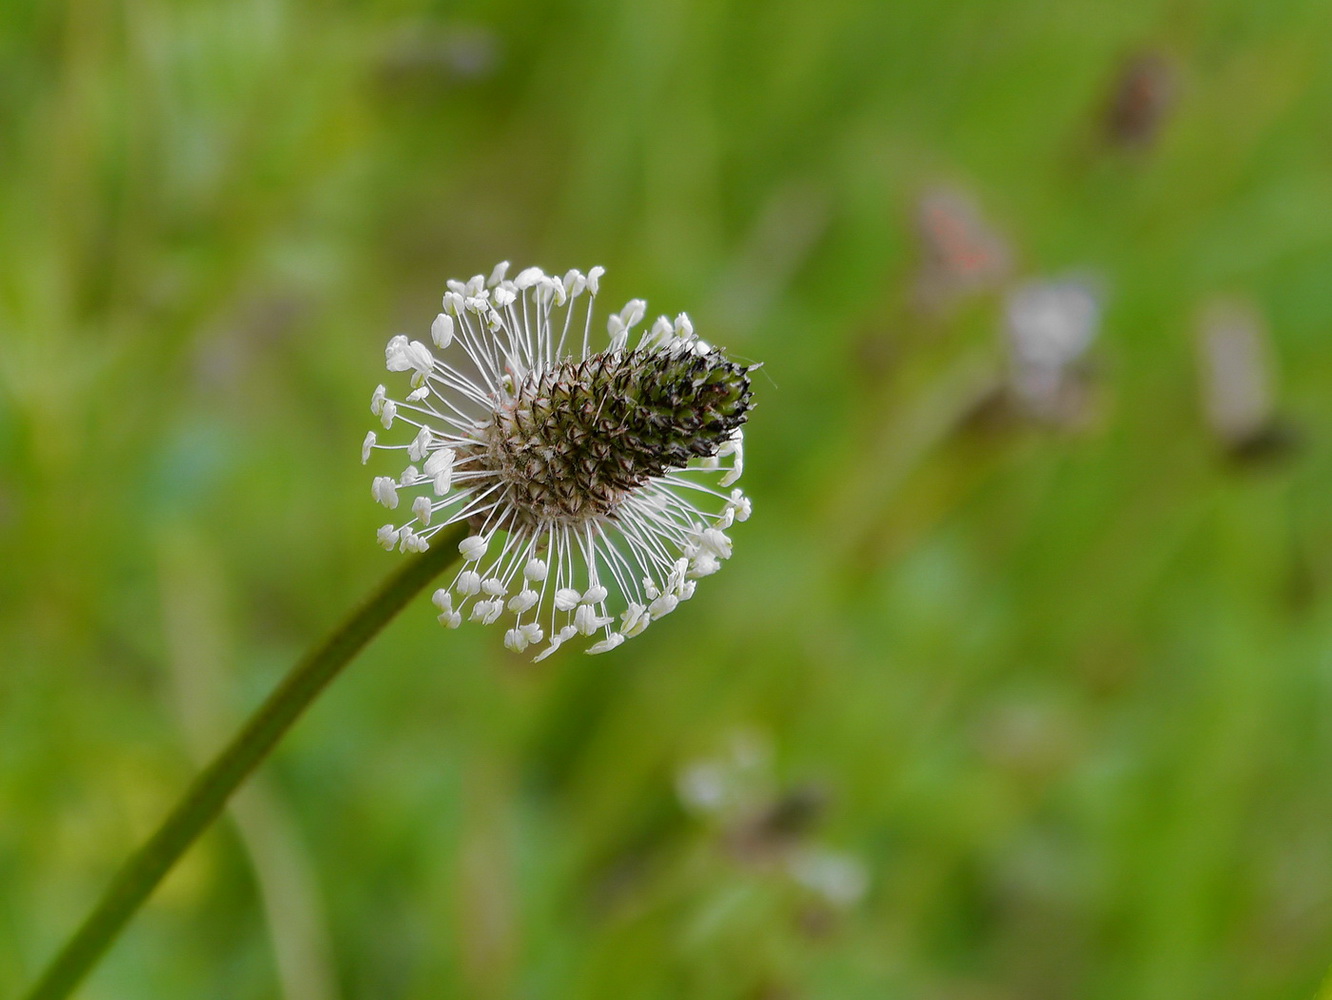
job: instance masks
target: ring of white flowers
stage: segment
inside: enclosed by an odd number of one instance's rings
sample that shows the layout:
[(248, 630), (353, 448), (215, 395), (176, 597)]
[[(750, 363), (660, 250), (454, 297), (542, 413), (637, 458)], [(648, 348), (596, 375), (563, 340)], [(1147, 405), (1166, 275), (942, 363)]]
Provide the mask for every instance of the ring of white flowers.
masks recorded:
[[(371, 409), (386, 431), (403, 424), (416, 430), (407, 444), (381, 444), (375, 431), (366, 435), (361, 452), (363, 464), (375, 450), (406, 451), (409, 463), (398, 477), (378, 476), (372, 480), (372, 497), (391, 511), (400, 507), (399, 491), (414, 492), (409, 521), (381, 526), (377, 539), (386, 550), (425, 551), (431, 537), (447, 525), (467, 520), (475, 529), (458, 545), (463, 562), (453, 580), (432, 595), (440, 623), (455, 629), (465, 619), (491, 624), (511, 614), (504, 645), (517, 653), (547, 641), (535, 659), (543, 659), (576, 636), (600, 636), (586, 651), (599, 654), (622, 644), (693, 596), (697, 579), (716, 572), (733, 551), (727, 530), (751, 515), (751, 501), (738, 489), (729, 489), (743, 472), (743, 434), (737, 428), (714, 455), (654, 477), (619, 501), (613, 515), (573, 523), (547, 522), (534, 529), (501, 531), (507, 510), (493, 477), (476, 465), (478, 434), (530, 373), (594, 354), (590, 336), (593, 308), (603, 267), (553, 278), (532, 267), (507, 280), (507, 262), (466, 282), (451, 281), (430, 331), (435, 350), (464, 356), (447, 362), (422, 342), (396, 335), (385, 348), (388, 371), (410, 373), (411, 390), (402, 401), (389, 398), (382, 384), (372, 394)], [(634, 350), (707, 353), (712, 348), (698, 338), (684, 313), (671, 320), (663, 315), (641, 337)], [(609, 352), (626, 352), (632, 330), (645, 316), (646, 302), (636, 299), (608, 318)], [(587, 308), (582, 324), (574, 323), (574, 303), (586, 294)]]

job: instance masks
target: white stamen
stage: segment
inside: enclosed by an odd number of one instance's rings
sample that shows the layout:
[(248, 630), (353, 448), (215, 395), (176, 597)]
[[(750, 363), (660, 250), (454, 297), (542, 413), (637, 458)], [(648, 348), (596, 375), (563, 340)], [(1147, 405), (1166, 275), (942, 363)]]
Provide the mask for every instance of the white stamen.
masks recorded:
[(391, 477), (379, 476), (374, 479), (372, 485), (372, 493), (375, 500), (390, 509), (395, 509), (398, 505), (397, 484)]
[(615, 648), (624, 642), (627, 638), (624, 634), (616, 632), (590, 646), (586, 652), (589, 654), (598, 654), (606, 652)]
[(479, 561), (486, 553), (489, 543), (488, 539), (477, 535), (473, 535), (464, 539), (459, 545), (459, 551), (467, 562)]
[(436, 347), (442, 349), (448, 348), (453, 341), (455, 328), (453, 318), (444, 313), (439, 313), (432, 323), (431, 330), (432, 340)]

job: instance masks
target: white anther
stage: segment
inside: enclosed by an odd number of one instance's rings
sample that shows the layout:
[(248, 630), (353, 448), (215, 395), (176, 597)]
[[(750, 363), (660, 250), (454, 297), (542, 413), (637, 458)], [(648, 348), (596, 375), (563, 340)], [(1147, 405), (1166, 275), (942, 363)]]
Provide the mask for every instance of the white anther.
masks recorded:
[(578, 632), (573, 626), (566, 626), (559, 631), (551, 640), (549, 646), (540, 654), (533, 659), (539, 661), (544, 659), (559, 648), (567, 640)]
[(598, 629), (611, 622), (611, 618), (597, 615), (595, 610), (591, 605), (583, 604), (577, 607), (574, 616), (574, 627), (584, 635), (591, 635)]
[(438, 621), (446, 627), (452, 629), (460, 627), (462, 619), (460, 612), (455, 611), (443, 613), (437, 616)]
[(648, 610), (653, 620), (660, 619), (674, 610), (678, 606), (679, 600), (675, 594), (668, 593), (660, 596), (650, 603)]
[[(444, 294), (442, 301), (442, 307), (446, 315), (459, 316), (462, 310), (463, 302), (461, 292), (452, 289)], [(456, 282), (449, 282), (451, 287)]]
[(732, 544), (730, 538), (722, 531), (716, 528), (707, 528), (699, 534), (699, 543), (706, 549), (722, 560), (729, 559), (732, 553)]
[(377, 539), (380, 545), (390, 552), (396, 546), (398, 539), (398, 531), (393, 524), (386, 524), (377, 530)]
[(393, 372), (414, 371), (421, 379), (431, 371), (434, 361), (433, 356), (427, 346), (419, 341), (409, 341), (405, 335), (397, 335), (390, 340), (386, 348), (386, 369)]
[(436, 589), (432, 596), (432, 603), (442, 612), (449, 612), (453, 611), (452, 595), (447, 589), (443, 588)]
[(397, 404), (391, 400), (386, 400), (381, 407), (380, 415), (382, 427), (387, 430), (391, 428), (397, 412)]
[(581, 602), (595, 605), (605, 600), (608, 594), (608, 590), (603, 586), (599, 584), (595, 584), (588, 589), (583, 595)]
[(605, 272), (605, 268), (599, 265), (591, 268), (586, 277), (586, 281), (588, 289), (593, 296), (597, 295), (599, 291), (599, 279)]
[(718, 482), (721, 487), (729, 486), (741, 477), (743, 470), (743, 439), (741, 431), (737, 430), (732, 437), (730, 450), (734, 455), (732, 466)]
[(528, 561), (524, 569), (524, 577), (528, 580), (534, 582), (538, 582), (542, 581), (546, 578), (548, 570), (546, 562), (541, 559), (534, 557)]
[(700, 578), (713, 574), (721, 568), (721, 564), (715, 555), (710, 552), (701, 552), (691, 561), (690, 576)]
[(494, 302), (497, 307), (502, 309), (513, 303), (517, 297), (516, 293), (512, 288), (502, 287), (496, 289), (493, 296)]
[(581, 595), (576, 589), (570, 588), (560, 588), (555, 593), (553, 601), (556, 608), (561, 611), (569, 611), (578, 605)]
[(451, 470), (456, 460), (456, 450), (449, 448), (443, 448), (432, 452), (427, 458), (423, 466), (423, 470), (426, 475), (432, 477)]
[(539, 595), (536, 591), (529, 589), (525, 589), (510, 600), (507, 605), (509, 610), (517, 614), (521, 614), (535, 605), (539, 599)]
[(536, 284), (545, 275), (540, 267), (528, 267), (523, 270), (515, 277), (514, 282), (515, 287), (520, 290), (525, 290)]
[(689, 562), (687, 558), (681, 557), (676, 560), (671, 571), (667, 577), (665, 588), (668, 592), (676, 592), (682, 584), (686, 576)]
[(363, 442), (361, 451), (362, 465), (366, 464), (376, 443), (376, 437), (375, 432), (371, 431), (367, 433)]
[(429, 396), (431, 392), (429, 384), (425, 384), (410, 392), (406, 397), (406, 401), (410, 403), (417, 403)]
[(397, 483), (390, 477), (380, 476), (373, 479), (372, 486), (372, 494), (375, 500), (391, 510), (398, 506)]
[(589, 654), (599, 654), (612, 650), (624, 642), (626, 638), (624, 634), (616, 632), (611, 634), (605, 639), (599, 641), (590, 646), (586, 651)]
[(433, 435), (428, 425), (422, 425), (408, 447), (408, 454), (412, 462), (419, 462), (426, 454)]
[(428, 496), (420, 495), (413, 502), (412, 509), (413, 513), (422, 526), (428, 526), (430, 522), (433, 506), (431, 501)]
[(413, 486), (420, 478), (420, 473), (415, 465), (408, 465), (404, 470), (400, 477), (400, 485), (405, 488)]
[(564, 294), (563, 287), (558, 280), (548, 277), (544, 277), (536, 284), (536, 298), (539, 304), (544, 307), (549, 307), (552, 302), (562, 305), (564, 300)]
[(734, 509), (736, 520), (742, 522), (747, 520), (750, 516), (752, 512), (752, 504), (749, 498), (745, 496), (739, 488), (732, 490), (728, 504)]
[(450, 488), (456, 453), (453, 449), (445, 449), (436, 450), (426, 460), (423, 467), (425, 474), (433, 479), (433, 488), (436, 495), (441, 496), (448, 492)]
[(434, 319), (431, 326), (431, 332), (432, 340), (436, 347), (443, 349), (448, 348), (452, 342), (455, 328), (453, 318), (444, 313), (440, 313)]
[(463, 556), (466, 562), (472, 562), (480, 560), (485, 554), (488, 548), (489, 540), (483, 536), (473, 535), (464, 539), (459, 545), (459, 551)]
[(624, 306), (619, 315), (624, 327), (629, 330), (642, 320), (646, 312), (647, 301), (640, 299), (632, 299)]
[(628, 637), (633, 637), (645, 630), (650, 623), (651, 619), (646, 607), (634, 602), (630, 602), (627, 609), (621, 615), (621, 632)]
[(510, 261), (502, 261), (494, 267), (487, 281), (487, 285), (492, 288), (501, 284), (504, 280), (510, 265)]
[(376, 416), (380, 416), (384, 405), (386, 401), (386, 389), (384, 385), (378, 385), (372, 395), (371, 408), (371, 413)]
[(512, 628), (506, 631), (504, 638), (504, 646), (508, 649), (516, 653), (521, 653), (528, 647), (529, 641), (519, 628)]
[(503, 602), (496, 599), (479, 601), (475, 603), (469, 616), (470, 620), (477, 620), (486, 626), (492, 623), (501, 615), (503, 608)]
[(506, 592), (506, 588), (500, 580), (494, 577), (483, 580), (482, 585), (482, 591), (486, 594), (492, 597), (500, 597), (504, 596)]
[(686, 313), (681, 312), (675, 319), (674, 324), (674, 330), (677, 335), (684, 338), (692, 338), (694, 334), (694, 329), (692, 323)]
[(665, 345), (673, 336), (672, 324), (668, 317), (662, 316), (657, 319), (648, 333), (643, 336), (640, 348), (647, 351), (655, 350)]
[(479, 592), (481, 584), (481, 579), (478, 573), (468, 570), (459, 574), (455, 587), (458, 593), (464, 597), (474, 595)]

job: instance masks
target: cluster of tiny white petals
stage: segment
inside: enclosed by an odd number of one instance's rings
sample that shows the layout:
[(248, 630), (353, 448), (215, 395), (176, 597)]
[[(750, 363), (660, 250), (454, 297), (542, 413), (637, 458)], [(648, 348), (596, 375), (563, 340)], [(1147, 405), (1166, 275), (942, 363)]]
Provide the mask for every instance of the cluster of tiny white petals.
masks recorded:
[(504, 624), (504, 646), (518, 654), (532, 650), (539, 661), (576, 638), (588, 640), (587, 653), (604, 653), (640, 633), (694, 595), (697, 580), (716, 572), (732, 552), (729, 528), (751, 516), (751, 502), (734, 484), (743, 472), (743, 435), (737, 428), (712, 455), (654, 476), (622, 497), (611, 514), (532, 523), (514, 516), (504, 488), (484, 465), (484, 432), (515, 399), (516, 388), (563, 364), (607, 352), (709, 353), (686, 314), (660, 318), (629, 345), (648, 308), (642, 299), (633, 299), (607, 320), (608, 345), (593, 344), (593, 306), (604, 268), (553, 276), (531, 266), (510, 279), (506, 261), (486, 276), (448, 282), (440, 313), (431, 322), (429, 344), (398, 334), (385, 347), (386, 370), (409, 378), (410, 391), (396, 401), (382, 384), (375, 389), (370, 407), (385, 431), (394, 431), (401, 443), (381, 443), (382, 433), (370, 431), (361, 446), (363, 464), (375, 450), (406, 452), (407, 465), (399, 475), (373, 477), (372, 497), (389, 510), (409, 509), (411, 519), (379, 528), (378, 541), (387, 550), (422, 551), (445, 526), (466, 521), (472, 532), (457, 546), (463, 562), (450, 583), (432, 595), (441, 625), (457, 629), (464, 620)]

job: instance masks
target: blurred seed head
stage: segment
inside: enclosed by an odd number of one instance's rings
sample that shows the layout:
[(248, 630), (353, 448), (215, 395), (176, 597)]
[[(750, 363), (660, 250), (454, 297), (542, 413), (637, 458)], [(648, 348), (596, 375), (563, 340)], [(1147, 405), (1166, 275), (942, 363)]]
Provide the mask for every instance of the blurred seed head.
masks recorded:
[(842, 910), (860, 901), (868, 884), (868, 869), (852, 854), (831, 849), (812, 840), (817, 826), (826, 810), (829, 794), (821, 784), (805, 783), (780, 792), (773, 773), (771, 742), (749, 729), (731, 733), (721, 754), (696, 760), (679, 769), (676, 781), (677, 794), (686, 809), (708, 824), (725, 854), (748, 868), (777, 872), (814, 895), (820, 905)]
[(1146, 149), (1155, 143), (1177, 97), (1177, 73), (1174, 63), (1164, 53), (1156, 51), (1140, 51), (1126, 59), (1112, 83), (1103, 118), (1103, 132), (1112, 145), (1124, 148)]
[(1200, 314), (1196, 338), (1203, 414), (1208, 429), (1227, 453), (1239, 460), (1269, 458), (1285, 452), (1295, 442), (1291, 430), (1277, 417), (1275, 397), (1276, 376), (1269, 331), (1257, 308), (1248, 302), (1220, 298), (1206, 305)]
[(1008, 242), (985, 218), (973, 197), (960, 189), (937, 187), (925, 191), (916, 206), (915, 223), (921, 258), (916, 287), (917, 304), (922, 311), (932, 314), (945, 312), (969, 297), (999, 288), (1011, 275), (1013, 268), (1013, 252)]

